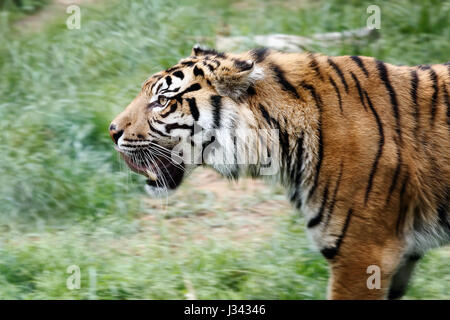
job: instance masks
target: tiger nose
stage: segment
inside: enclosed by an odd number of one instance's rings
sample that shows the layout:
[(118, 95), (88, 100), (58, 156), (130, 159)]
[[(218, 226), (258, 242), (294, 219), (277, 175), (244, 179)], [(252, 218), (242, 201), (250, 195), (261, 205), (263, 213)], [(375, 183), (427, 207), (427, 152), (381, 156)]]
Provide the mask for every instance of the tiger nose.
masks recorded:
[(116, 124), (112, 123), (109, 128), (109, 132), (110, 136), (114, 142), (116, 144), (117, 144), (119, 139), (122, 135), (124, 131), (118, 129)]

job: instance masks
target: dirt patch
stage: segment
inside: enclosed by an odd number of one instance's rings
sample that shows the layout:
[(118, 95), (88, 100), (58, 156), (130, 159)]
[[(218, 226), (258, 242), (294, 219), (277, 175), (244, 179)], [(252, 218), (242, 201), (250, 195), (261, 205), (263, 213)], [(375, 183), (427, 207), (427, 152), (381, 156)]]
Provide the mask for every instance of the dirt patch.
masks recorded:
[(274, 231), (281, 217), (289, 214), (292, 210), (290, 205), (281, 192), (277, 189), (260, 180), (256, 180), (245, 178), (238, 181), (228, 181), (209, 169), (198, 169), (188, 180), (187, 185), (170, 197), (167, 203), (157, 199), (145, 199), (146, 203), (150, 208), (149, 214), (142, 218), (144, 228), (155, 235), (160, 241), (165, 236), (158, 233), (161, 228), (167, 229), (167, 234), (176, 238), (179, 243), (186, 241), (202, 242), (212, 238), (216, 241), (222, 239), (234, 241), (240, 245), (246, 245), (264, 240)]

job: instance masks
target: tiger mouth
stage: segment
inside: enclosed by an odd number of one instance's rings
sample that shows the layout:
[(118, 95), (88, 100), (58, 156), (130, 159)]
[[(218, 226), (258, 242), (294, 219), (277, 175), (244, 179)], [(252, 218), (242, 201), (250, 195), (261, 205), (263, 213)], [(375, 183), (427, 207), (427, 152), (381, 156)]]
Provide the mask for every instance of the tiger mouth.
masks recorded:
[(127, 165), (131, 170), (148, 178), (146, 182), (149, 186), (162, 188), (175, 189), (180, 185), (183, 177), (185, 168), (183, 163), (176, 163), (164, 157), (153, 154), (151, 156), (151, 162), (148, 156), (141, 155), (140, 157), (136, 156), (132, 156), (128, 154), (116, 147), (115, 149), (119, 152)]

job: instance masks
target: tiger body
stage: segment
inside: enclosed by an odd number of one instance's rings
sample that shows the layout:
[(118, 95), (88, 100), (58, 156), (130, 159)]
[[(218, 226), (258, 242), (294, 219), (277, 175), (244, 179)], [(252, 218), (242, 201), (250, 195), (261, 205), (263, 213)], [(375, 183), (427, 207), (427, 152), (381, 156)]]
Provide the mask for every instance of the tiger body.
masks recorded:
[[(173, 67), (149, 78), (144, 84), (141, 93), (113, 122), (110, 129), (113, 138), (127, 159), (149, 140), (170, 150), (172, 146), (166, 139), (175, 135), (192, 135), (194, 123), (205, 129), (227, 130), (246, 129), (276, 129), (273, 139), (279, 145), (277, 159), (280, 169), (274, 177), (286, 187), (290, 201), (305, 215), (309, 235), (331, 266), (329, 297), (334, 299), (357, 298), (396, 298), (403, 294), (415, 263), (427, 249), (450, 243), (449, 195), (450, 181), (450, 101), (450, 64), (411, 67), (391, 65), (368, 57), (351, 56), (331, 57), (315, 54), (290, 54), (259, 49), (240, 54), (226, 54), (194, 47), (191, 56)], [(258, 167), (233, 164), (217, 166), (211, 166), (227, 177), (234, 178), (244, 175), (259, 176)], [(381, 288), (368, 289), (368, 266), (378, 266), (381, 271)], [(176, 187), (187, 174), (163, 164), (164, 169), (171, 172), (172, 188)], [(230, 149), (224, 141), (225, 133), (218, 133), (218, 145), (231, 157), (240, 150)], [(259, 143), (250, 143), (250, 148), (258, 152)], [(190, 171), (198, 165), (185, 165), (185, 171)], [(151, 189), (161, 189), (157, 183), (149, 183)], [(169, 96), (160, 101), (161, 93)], [(134, 166), (135, 171), (144, 172)]]

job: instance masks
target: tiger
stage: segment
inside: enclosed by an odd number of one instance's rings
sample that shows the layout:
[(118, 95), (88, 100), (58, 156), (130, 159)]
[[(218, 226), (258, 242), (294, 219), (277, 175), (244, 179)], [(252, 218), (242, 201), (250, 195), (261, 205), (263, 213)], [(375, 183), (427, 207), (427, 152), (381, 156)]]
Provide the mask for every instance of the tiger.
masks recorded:
[[(146, 190), (156, 196), (175, 190), (194, 169), (200, 166), (211, 167), (225, 177), (235, 179), (245, 176), (267, 178), (281, 184), (294, 208), (304, 215), (308, 235), (328, 263), (330, 274), (327, 295), (329, 299), (399, 299), (404, 295), (415, 266), (427, 250), (450, 243), (450, 138), (450, 63), (412, 66), (398, 66), (365, 56), (328, 56), (313, 52), (286, 53), (266, 48), (258, 48), (242, 53), (225, 53), (195, 45), (189, 56), (170, 68), (152, 75), (143, 83), (140, 93), (111, 123), (109, 130), (114, 146), (131, 169), (147, 177)], [(271, 145), (277, 145), (269, 160), (279, 168), (271, 175), (260, 174), (268, 165), (259, 162), (241, 163), (213, 161), (220, 154), (229, 160), (248, 149), (250, 153), (260, 154)], [(171, 152), (180, 145), (199, 147), (204, 152), (214, 141), (214, 148), (198, 157), (203, 161), (194, 163), (170, 157)], [(244, 146), (236, 149), (232, 136), (239, 130), (268, 130), (268, 144), (260, 143), (258, 138), (248, 139)], [(213, 139), (206, 134), (194, 140), (199, 131), (194, 128), (215, 132)], [(378, 282), (370, 282), (371, 271), (378, 276)]]

